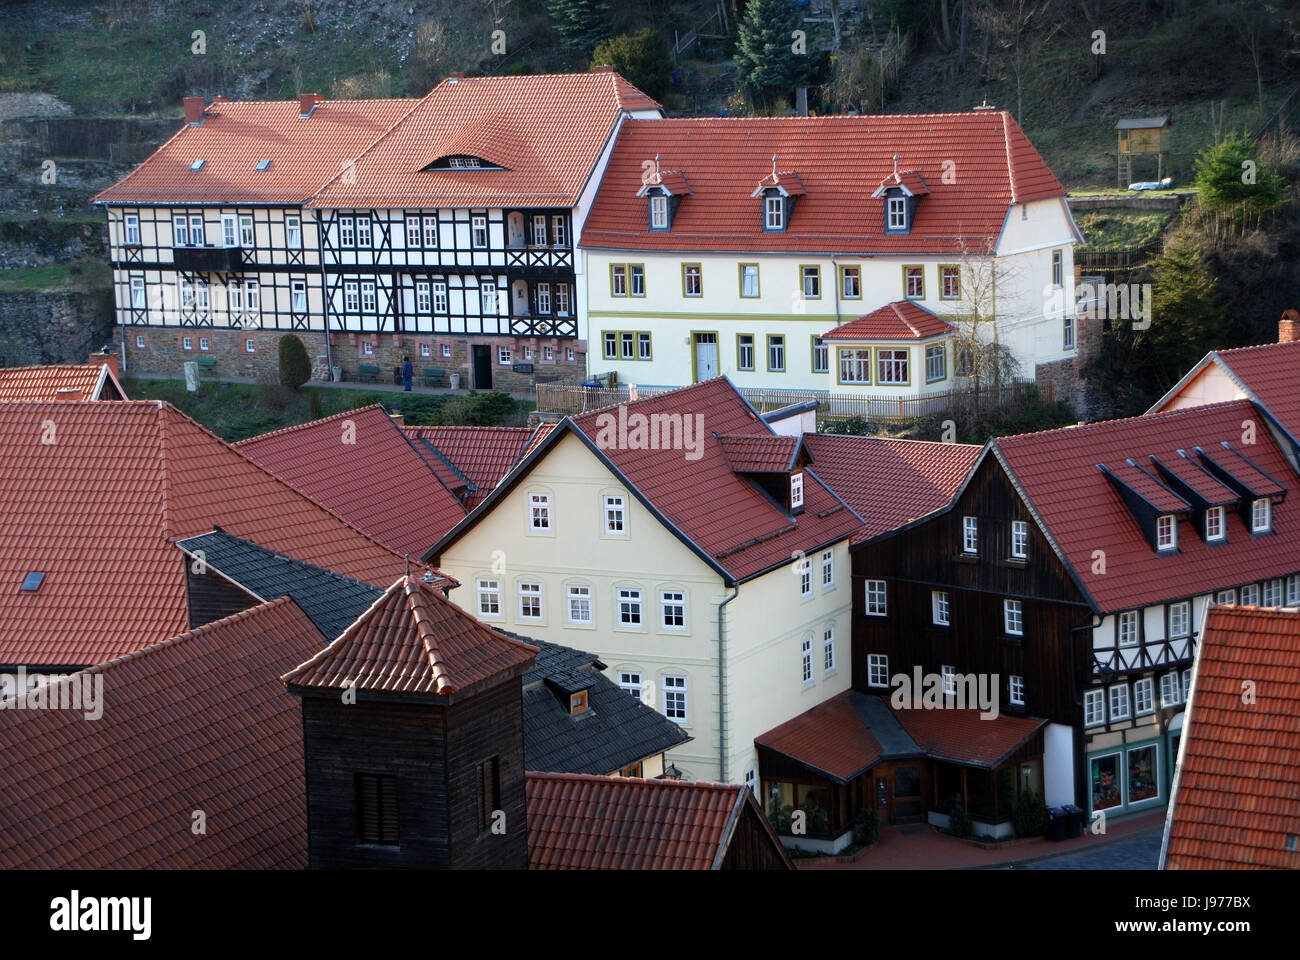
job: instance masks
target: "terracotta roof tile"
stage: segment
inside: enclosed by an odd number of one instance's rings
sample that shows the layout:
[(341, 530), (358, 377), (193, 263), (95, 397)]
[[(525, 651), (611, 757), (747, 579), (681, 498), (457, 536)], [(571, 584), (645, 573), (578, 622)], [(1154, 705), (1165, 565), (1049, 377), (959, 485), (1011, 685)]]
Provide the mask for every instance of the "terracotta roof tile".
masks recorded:
[[(0, 503), (0, 664), (83, 666), (102, 662), (182, 632), (189, 626), (184, 559), (172, 542), (220, 528), (280, 553), (381, 587), (403, 572), (403, 559), (250, 461), (239, 452), (169, 405), (151, 400), (114, 403), (0, 403), (0, 473), (6, 480)], [(18, 584), (32, 570), (47, 574), (34, 593), (20, 593)]]
[(52, 365), (29, 367), (0, 367), (0, 402), (32, 402), (80, 400), (121, 399), (125, 394), (109, 366), (98, 364), (80, 365)]
[(1278, 420), (1294, 439), (1300, 440), (1300, 391), (1296, 390), (1297, 370), (1300, 370), (1300, 341), (1218, 351), (1217, 358), (1246, 389), (1255, 400)]
[(848, 321), (822, 334), (823, 339), (838, 340), (922, 339), (954, 333), (957, 327), (910, 300), (904, 300), (890, 303), (856, 319)]
[(983, 718), (977, 709), (907, 709), (894, 711), (895, 716), (908, 735), (932, 758), (992, 770), (1048, 722), (1044, 719), (999, 714), (995, 717)]
[(819, 477), (864, 519), (863, 527), (852, 537), (855, 543), (880, 535), (947, 504), (965, 479), (982, 449), (977, 445), (821, 434), (804, 434), (804, 442), (814, 458), (814, 467)]
[(722, 435), (717, 438), (726, 459), (734, 472), (741, 473), (787, 473), (792, 470), (801, 445), (800, 438), (780, 435)]
[(484, 625), (446, 599), (439, 588), (413, 577), (404, 577), (395, 583), (331, 645), (282, 677), (291, 688), (356, 689), (360, 691), (436, 695), (463, 693), (496, 678), (522, 674), (538, 653), (539, 649)]
[[(1300, 834), (1300, 733), (1295, 720), (1300, 700), (1300, 613), (1293, 610), (1267, 610), (1249, 607), (1217, 606), (1210, 609), (1198, 651), (1191, 701), (1187, 711), (1166, 837), (1166, 869), (1300, 869), (1300, 850), (1287, 850), (1288, 839)], [(1254, 699), (1243, 703), (1243, 682), (1254, 682)]]
[(821, 772), (840, 782), (847, 782), (874, 766), (883, 756), (883, 749), (854, 707), (852, 690), (844, 692), (804, 712), (756, 738), (755, 744), (792, 758), (802, 765)]
[(405, 426), (406, 435), (431, 445), (474, 485), (476, 490), (470, 492), (465, 502), (467, 507), (471, 509), (483, 500), (521, 457), (534, 432), (525, 427), (427, 426)]
[[(275, 680), (285, 669), (318, 649), (325, 639), (288, 598), (255, 607), (73, 676), (102, 682), (102, 717), (88, 721), (79, 710), (6, 710), (0, 714), (0, 746), (6, 759), (6, 774), (0, 786), (0, 832), (10, 841), (0, 846), (0, 866), (6, 868), (167, 869), (306, 869), (306, 807), (299, 705)], [(207, 815), (207, 833), (196, 835), (190, 830), (196, 809)], [(141, 647), (143, 637), (122, 646)]]
[(381, 407), (377, 404), (251, 438), (234, 445), (241, 453), (290, 485), (310, 496), (398, 554), (419, 556), (466, 515), (465, 508), (441, 478), (433, 463), (443, 466), (434, 456), (425, 457)]
[[(832, 117), (679, 119), (625, 122), (580, 241), (589, 248), (701, 251), (821, 251), (846, 253), (956, 253), (995, 242), (1012, 203), (1064, 196), (1066, 192), (1009, 114), (995, 110), (950, 114)], [(692, 190), (675, 212), (671, 231), (650, 232), (643, 200), (636, 199), (645, 159), (660, 155), (663, 168), (682, 173)], [(763, 232), (753, 192), (755, 182), (770, 174), (773, 154), (785, 168), (795, 170), (806, 195), (800, 197), (785, 233)], [(920, 200), (908, 235), (884, 233), (884, 199), (870, 197), (878, 184), (895, 169), (894, 154), (901, 165), (928, 185), (929, 193)]]
[[(1078, 578), (1102, 612), (1114, 612), (1290, 574), (1300, 570), (1300, 524), (1291, 521), (1300, 507), (1289, 498), (1273, 503), (1274, 534), (1254, 537), (1237, 511), (1226, 510), (1227, 543), (1208, 546), (1185, 518), (1179, 522), (1178, 551), (1158, 558), (1119, 493), (1097, 465), (1122, 463), (1127, 459), (1148, 463), (1150, 454), (1170, 463), (1181, 448), (1192, 455), (1197, 446), (1241, 479), (1256, 475), (1250, 463), (1285, 486), (1295, 484), (1296, 474), (1268, 429), (1257, 429), (1253, 444), (1243, 445), (1243, 423), (1261, 417), (1253, 405), (1243, 400), (993, 440), (993, 449), (1005, 462)], [(1093, 550), (1105, 550), (1105, 573), (1094, 572)], [(1178, 509), (1172, 499), (1160, 510)]]
[(729, 841), (740, 806), (748, 801), (748, 787), (724, 784), (529, 772), (526, 776), (529, 868), (538, 869), (703, 870), (714, 869)]

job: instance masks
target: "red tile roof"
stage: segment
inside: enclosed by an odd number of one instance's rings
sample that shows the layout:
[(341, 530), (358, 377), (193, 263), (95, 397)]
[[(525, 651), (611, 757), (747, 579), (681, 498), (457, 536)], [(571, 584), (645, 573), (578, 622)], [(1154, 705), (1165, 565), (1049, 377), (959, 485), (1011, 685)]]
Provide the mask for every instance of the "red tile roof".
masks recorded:
[(464, 503), (471, 509), (483, 500), (521, 457), (534, 432), (525, 427), (427, 426), (407, 426), (403, 428), (408, 436), (431, 444), (477, 487), (477, 491), (471, 492)]
[(813, 466), (818, 476), (864, 519), (863, 527), (852, 537), (855, 543), (880, 535), (947, 504), (965, 479), (982, 448), (976, 445), (823, 434), (804, 434), (804, 442), (813, 457)]
[(894, 711), (894, 715), (908, 735), (933, 759), (994, 770), (1048, 722), (1043, 719), (999, 714), (995, 717), (983, 718), (977, 709), (909, 709)]
[[(189, 625), (184, 559), (172, 543), (219, 527), (290, 557), (383, 587), (403, 572), (403, 559), (270, 474), (171, 406), (154, 400), (114, 403), (0, 404), (0, 476), (4, 477), (5, 495), (0, 502), (0, 664), (83, 666), (102, 662), (183, 632)], [(20, 593), (17, 586), (32, 570), (47, 574), (36, 593)]]
[[(1082, 585), (1101, 612), (1115, 612), (1300, 571), (1300, 521), (1300, 507), (1289, 499), (1274, 503), (1274, 535), (1254, 537), (1236, 511), (1227, 510), (1227, 543), (1208, 547), (1187, 520), (1181, 520), (1177, 552), (1158, 558), (1116, 489), (1097, 466), (1123, 464), (1127, 457), (1148, 465), (1151, 453), (1170, 463), (1180, 450), (1200, 448), (1243, 480), (1249, 474), (1238, 453), (1285, 486), (1296, 486), (1296, 474), (1268, 429), (1257, 429), (1254, 444), (1243, 445), (1243, 421), (1259, 421), (1260, 414), (1249, 401), (1235, 401), (993, 440), (992, 449), (1006, 465)], [(1094, 573), (1093, 550), (1105, 550), (1105, 573)]]
[(360, 691), (408, 694), (446, 695), (467, 692), (492, 680), (521, 675), (539, 652), (537, 648), (487, 627), (446, 599), (439, 588), (414, 577), (404, 577), (395, 583), (335, 641), (282, 678), (292, 688), (356, 689)]
[(823, 339), (838, 340), (922, 339), (950, 334), (956, 331), (956, 327), (910, 300), (904, 300), (890, 303), (856, 319), (848, 321), (823, 333)]
[(380, 405), (374, 405), (250, 438), (234, 445), (240, 452), (272, 474), (316, 500), (398, 554), (419, 556), (466, 515), (464, 507), (433, 467), (438, 458), (424, 455)]
[[(565, 207), (575, 205), (620, 116), (629, 111), (657, 109), (659, 105), (614, 72), (448, 79), (439, 84), (399, 123), (358, 157), (345, 176), (336, 166), (334, 179), (307, 205), (314, 207), (478, 207), (512, 205)], [(433, 161), (455, 155), (473, 155), (506, 169), (496, 170), (424, 170)]]
[[(1287, 841), (1300, 833), (1300, 732), (1295, 721), (1300, 705), (1300, 612), (1217, 605), (1210, 610), (1197, 655), (1192, 695), (1182, 733), (1181, 750), (1165, 836), (1164, 867), (1168, 869), (1300, 869), (1300, 850), (1287, 851)], [(1243, 703), (1243, 680), (1254, 681), (1254, 699)]]
[[(250, 101), (213, 103), (198, 126), (185, 125), (128, 176), (95, 197), (93, 202), (122, 203), (213, 202), (301, 203), (313, 195), (349, 162), (421, 101), (414, 99), (366, 100), (322, 100), (307, 119), (301, 118), (299, 100), (286, 101)], [(266, 171), (255, 170), (262, 160), (272, 161)], [(192, 163), (205, 160), (201, 170), (191, 170)]]
[[(810, 471), (805, 481), (805, 511), (795, 518), (773, 503), (750, 479), (734, 472), (718, 436), (725, 435), (774, 436), (771, 430), (724, 376), (621, 405), (592, 411), (566, 421), (583, 434), (672, 526), (732, 579), (744, 580), (790, 561), (797, 551), (809, 551), (850, 536), (861, 526), (861, 520)], [(622, 409), (628, 418), (640, 414), (653, 423), (656, 416), (678, 416), (703, 425), (694, 441), (699, 443), (699, 460), (689, 460), (684, 445), (658, 444), (663, 449), (632, 449), (630, 443), (621, 445), (616, 432)]]
[[(12, 709), (0, 713), (0, 745), (7, 769), (0, 785), (0, 866), (4, 868), (147, 869), (306, 868), (306, 802), (299, 706), (275, 680), (282, 671), (318, 649), (326, 640), (292, 601), (282, 597), (72, 676), (74, 681), (102, 682), (102, 717), (88, 721), (84, 710)], [(206, 834), (191, 832), (196, 809), (206, 814)], [(141, 647), (149, 638), (136, 637), (121, 646)]]
[(1300, 391), (1296, 390), (1297, 373), (1300, 369), (1300, 341), (1218, 351), (1217, 360), (1245, 390), (1248, 395), (1274, 416), (1293, 438), (1300, 440)]
[(802, 765), (823, 773), (840, 782), (847, 782), (874, 766), (883, 757), (883, 749), (854, 707), (851, 690), (844, 692), (802, 713), (756, 738), (754, 743), (796, 760)]
[(762, 817), (747, 787), (713, 783), (529, 772), (526, 777), (529, 869), (709, 870), (719, 868), (745, 807)]
[(0, 402), (92, 400), (115, 400), (125, 397), (125, 393), (107, 364), (86, 364), (82, 365), (51, 365), (30, 367), (0, 368)]
[(873, 196), (879, 194), (892, 187), (901, 187), (911, 194), (918, 196), (928, 194), (929, 190), (920, 174), (913, 170), (906, 171), (893, 171), (880, 181)]
[(793, 469), (801, 444), (800, 437), (773, 435), (722, 435), (717, 438), (726, 459), (734, 472), (741, 473), (788, 473)]
[[(723, 118), (629, 121), (624, 124), (580, 241), (589, 248), (701, 251), (818, 251), (851, 254), (903, 252), (922, 254), (959, 253), (964, 249), (983, 249), (998, 238), (1011, 203), (1065, 196), (1065, 190), (1007, 112), (977, 111), (955, 114), (766, 118)], [(691, 192), (675, 212), (671, 231), (649, 231), (644, 199), (637, 199), (645, 159), (660, 155), (663, 168), (677, 171), (689, 181)], [(763, 232), (753, 185), (770, 172), (773, 154), (785, 168), (796, 170), (806, 195), (799, 197), (786, 232)], [(901, 165), (923, 178), (931, 192), (920, 199), (909, 235), (884, 233), (884, 199), (870, 197), (878, 184), (895, 169), (894, 154)]]

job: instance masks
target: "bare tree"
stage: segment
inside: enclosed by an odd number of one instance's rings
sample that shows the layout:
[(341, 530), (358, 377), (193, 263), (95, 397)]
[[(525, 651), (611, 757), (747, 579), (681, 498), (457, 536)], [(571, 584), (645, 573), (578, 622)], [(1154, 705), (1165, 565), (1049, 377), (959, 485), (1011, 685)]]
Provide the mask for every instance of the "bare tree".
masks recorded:
[(953, 339), (955, 372), (965, 378), (977, 401), (984, 385), (991, 384), (999, 395), (1003, 383), (1015, 380), (1019, 370), (1018, 360), (1001, 344), (998, 320), (999, 305), (998, 298), (1013, 278), (1014, 270), (995, 256), (996, 240), (988, 239), (971, 242), (963, 234), (958, 226), (958, 243), (960, 254), (960, 313), (954, 317), (958, 331)]
[(1023, 122), (1023, 93), (1025, 80), (1036, 59), (1036, 54), (1063, 29), (1062, 20), (1054, 17), (1057, 0), (994, 0), (981, 9), (980, 14), (986, 30), (986, 50), (990, 38), (996, 36), (1000, 48), (1004, 52), (1015, 83), (1017, 107), (1015, 114), (1018, 122)]

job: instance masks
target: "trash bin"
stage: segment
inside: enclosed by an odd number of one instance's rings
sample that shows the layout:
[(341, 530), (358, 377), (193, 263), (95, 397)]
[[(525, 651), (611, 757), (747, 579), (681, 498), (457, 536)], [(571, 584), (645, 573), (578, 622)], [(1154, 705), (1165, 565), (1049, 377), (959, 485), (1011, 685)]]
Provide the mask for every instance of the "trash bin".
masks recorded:
[(451, 390), (456, 390), (460, 389), (461, 379), (461, 374), (458, 372), (452, 372), (449, 376)]
[(1048, 807), (1049, 821), (1047, 840), (1054, 842), (1060, 842), (1064, 840), (1066, 835), (1067, 815), (1063, 807)]
[(1066, 836), (1072, 839), (1082, 836), (1083, 810), (1073, 803), (1064, 805), (1063, 809), (1067, 817), (1066, 832)]
[(331, 379), (335, 382), (342, 382), (343, 378), (343, 367), (340, 365), (331, 365)]

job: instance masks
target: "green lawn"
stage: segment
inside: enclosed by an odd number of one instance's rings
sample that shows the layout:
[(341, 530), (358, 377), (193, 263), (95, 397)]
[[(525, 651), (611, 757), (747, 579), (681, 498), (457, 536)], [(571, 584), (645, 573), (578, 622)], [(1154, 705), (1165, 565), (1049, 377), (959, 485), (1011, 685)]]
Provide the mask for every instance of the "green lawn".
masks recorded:
[(41, 267), (0, 270), (0, 291), (26, 293), (107, 290), (111, 288), (111, 270), (106, 263), (95, 261), (81, 261)]
[(1173, 211), (1147, 210), (1137, 210), (1122, 208), (1103, 208), (1075, 211), (1075, 219), (1086, 240), (1083, 250), (1102, 249), (1132, 249), (1145, 247), (1157, 241), (1171, 217)]

